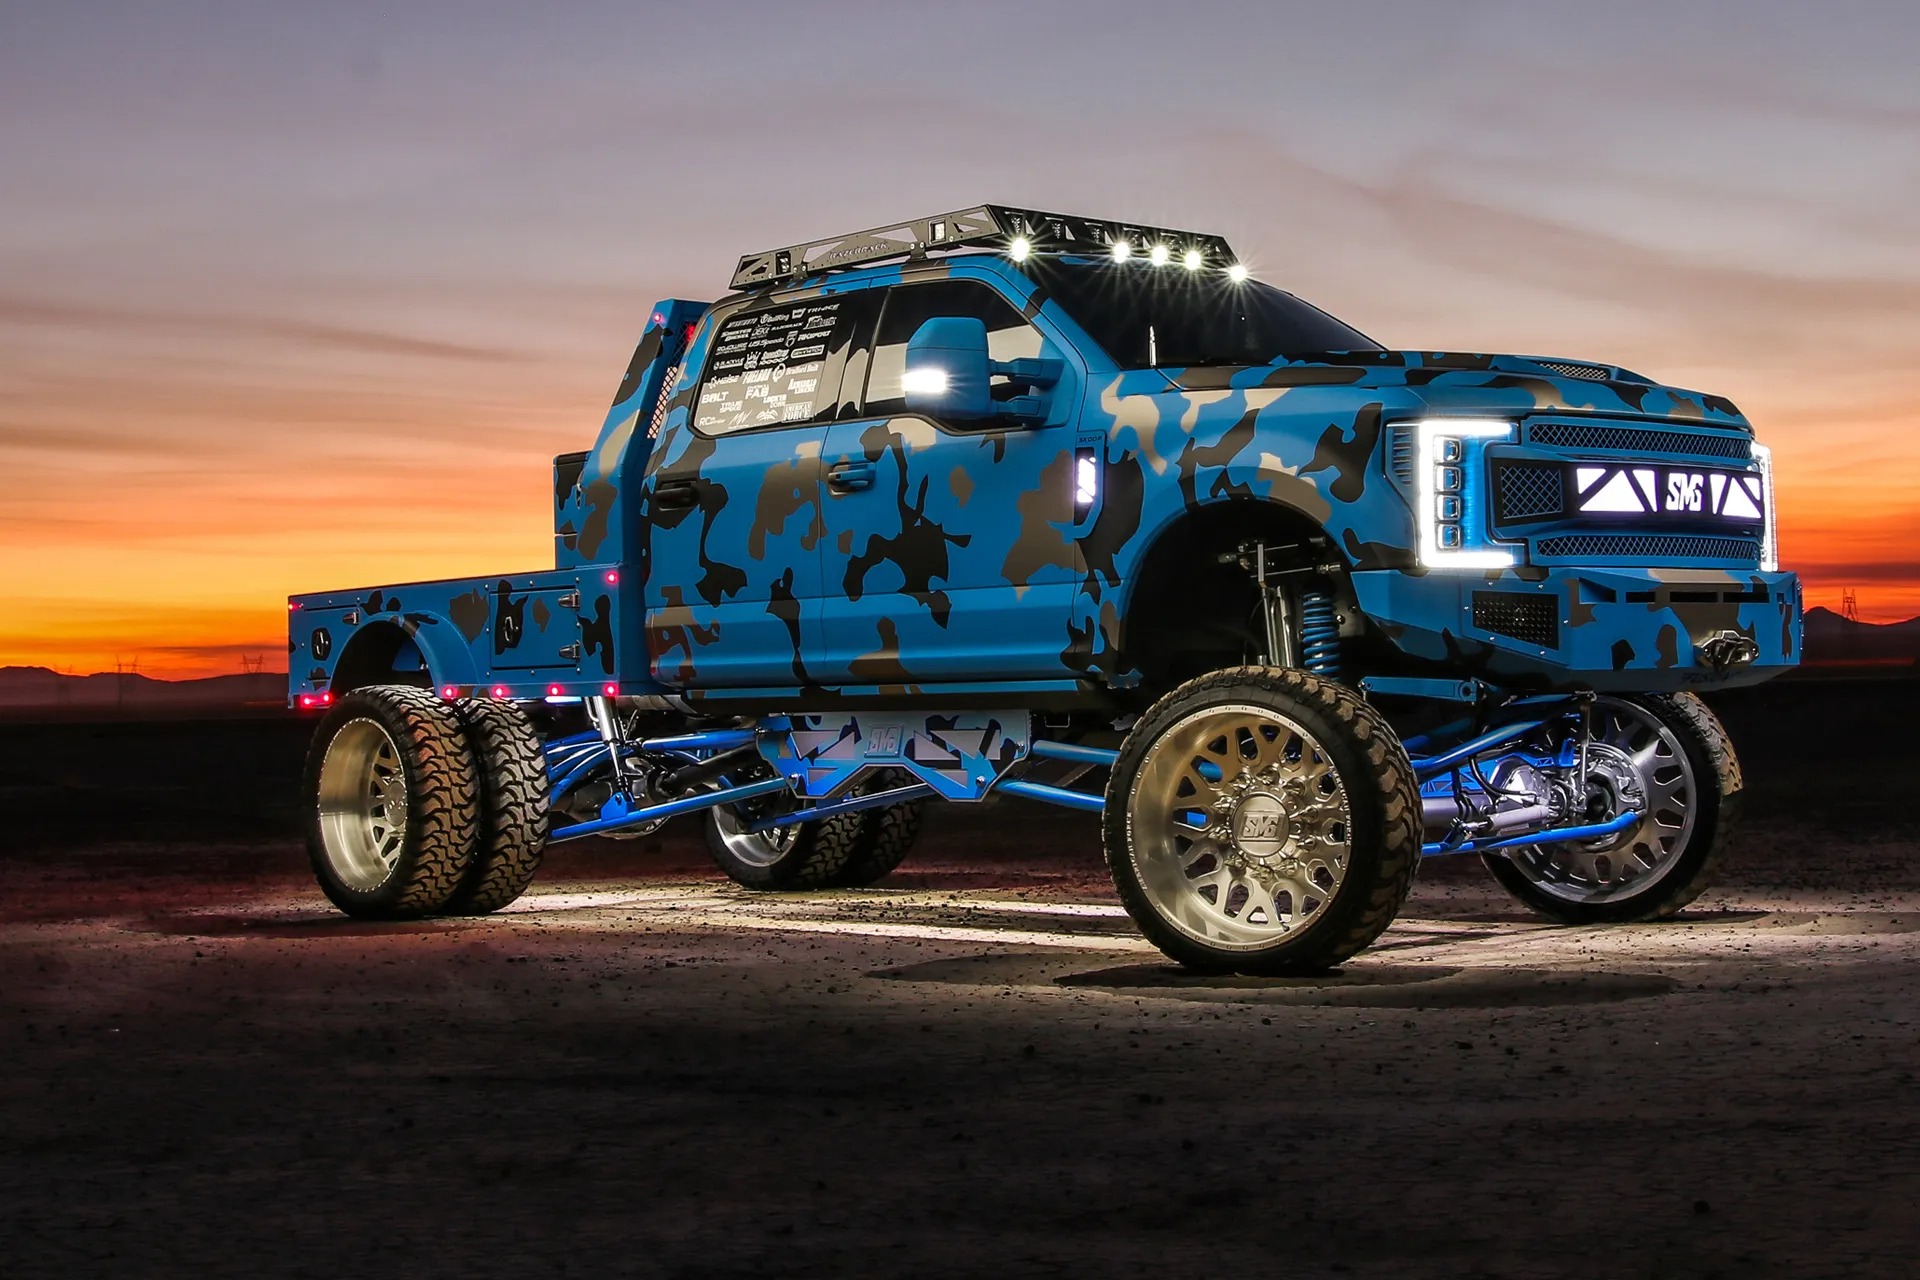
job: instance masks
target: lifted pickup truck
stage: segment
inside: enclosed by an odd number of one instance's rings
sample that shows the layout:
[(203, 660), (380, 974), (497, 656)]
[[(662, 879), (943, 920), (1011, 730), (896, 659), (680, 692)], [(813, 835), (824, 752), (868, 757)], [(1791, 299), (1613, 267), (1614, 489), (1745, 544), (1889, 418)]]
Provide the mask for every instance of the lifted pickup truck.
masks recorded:
[(868, 884), (892, 871), (913, 843), (922, 804), (1020, 798), (1102, 813), (1106, 858), (1126, 909), (1152, 942), (1191, 967), (1257, 973), (1320, 971), (1367, 947), (1393, 920), (1422, 857), (1474, 854), (1522, 902), (1568, 922), (1639, 921), (1671, 914), (1700, 893), (1726, 841), (1741, 780), (1731, 744), (1694, 690), (1764, 681), (1798, 661), (1799, 583), (1776, 566), (1770, 458), (1735, 405), (1606, 365), (1554, 358), (1386, 350), (1300, 299), (1255, 280), (1217, 236), (992, 205), (743, 257), (722, 301), (657, 303), (592, 449), (554, 462), (554, 569), (303, 595), (290, 599), (293, 704), (326, 710), (308, 764), (311, 862), (331, 901), (362, 917), (494, 911), (524, 891), (548, 842), (649, 831), (677, 814), (702, 812), (717, 864), (739, 884), (769, 890)]

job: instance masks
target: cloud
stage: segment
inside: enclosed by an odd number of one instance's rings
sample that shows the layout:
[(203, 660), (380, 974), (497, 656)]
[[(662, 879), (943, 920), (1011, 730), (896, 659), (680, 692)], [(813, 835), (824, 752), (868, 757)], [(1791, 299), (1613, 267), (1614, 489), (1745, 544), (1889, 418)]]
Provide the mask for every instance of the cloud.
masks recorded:
[(528, 359), (526, 352), (280, 317), (249, 316), (187, 311), (175, 312), (52, 301), (0, 294), (0, 324), (61, 327), (95, 331), (135, 331), (172, 337), (190, 334), (206, 337), (249, 340), (261, 338), (380, 356), (497, 363), (516, 363)]

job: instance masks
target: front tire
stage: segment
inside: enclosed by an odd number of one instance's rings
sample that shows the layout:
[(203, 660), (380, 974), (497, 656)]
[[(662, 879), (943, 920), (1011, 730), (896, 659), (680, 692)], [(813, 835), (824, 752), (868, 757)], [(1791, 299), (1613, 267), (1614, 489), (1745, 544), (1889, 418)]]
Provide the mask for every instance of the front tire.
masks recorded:
[(308, 847), (314, 874), (327, 898), (350, 917), (397, 919), (422, 916), (441, 909), (452, 898), (474, 860), (481, 836), (479, 771), (456, 713), (428, 691), (402, 686), (372, 686), (347, 694), (321, 724), (307, 759)]
[(1722, 724), (1695, 694), (1599, 697), (1593, 706), (1589, 772), (1605, 808), (1643, 808), (1642, 822), (1604, 840), (1523, 846), (1482, 855), (1494, 878), (1517, 899), (1542, 914), (1572, 924), (1596, 924), (1652, 921), (1672, 916), (1705, 892), (1724, 857), (1743, 783), (1733, 746)]
[(1203, 971), (1272, 975), (1323, 973), (1371, 944), (1390, 924), (1410, 889), (1421, 848), (1420, 804), (1412, 770), (1398, 738), (1378, 713), (1347, 688), (1296, 669), (1239, 666), (1184, 683), (1154, 704), (1127, 735), (1109, 780), (1102, 828), (1107, 859), (1122, 901), (1146, 937), (1179, 963)]

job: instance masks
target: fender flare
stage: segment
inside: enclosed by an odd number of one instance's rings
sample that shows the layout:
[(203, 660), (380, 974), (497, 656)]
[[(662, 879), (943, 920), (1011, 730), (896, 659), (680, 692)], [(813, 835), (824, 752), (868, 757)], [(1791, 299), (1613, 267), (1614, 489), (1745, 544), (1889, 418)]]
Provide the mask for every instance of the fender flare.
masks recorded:
[(416, 650), (433, 687), (471, 687), (482, 681), (470, 647), (448, 620), (428, 612), (410, 612), (399, 617), (374, 619), (357, 630), (348, 640), (336, 662), (330, 688), (342, 692), (380, 681), (381, 676), (395, 670), (394, 661), (410, 646)]

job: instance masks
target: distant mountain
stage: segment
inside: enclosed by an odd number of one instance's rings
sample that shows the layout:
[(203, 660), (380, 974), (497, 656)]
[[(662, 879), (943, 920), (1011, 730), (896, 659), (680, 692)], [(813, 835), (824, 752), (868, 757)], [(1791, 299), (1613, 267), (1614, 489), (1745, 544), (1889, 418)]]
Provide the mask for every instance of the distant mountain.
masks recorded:
[(287, 674), (264, 672), (175, 681), (161, 680), (134, 673), (99, 673), (83, 676), (66, 675), (43, 667), (0, 666), (0, 708), (76, 708), (183, 709), (237, 707), (252, 703), (284, 703), (287, 689)]
[(1881, 662), (1903, 660), (1920, 662), (1920, 616), (1898, 623), (1876, 624), (1853, 621), (1822, 607), (1816, 607), (1803, 613), (1804, 656), (1808, 662)]

